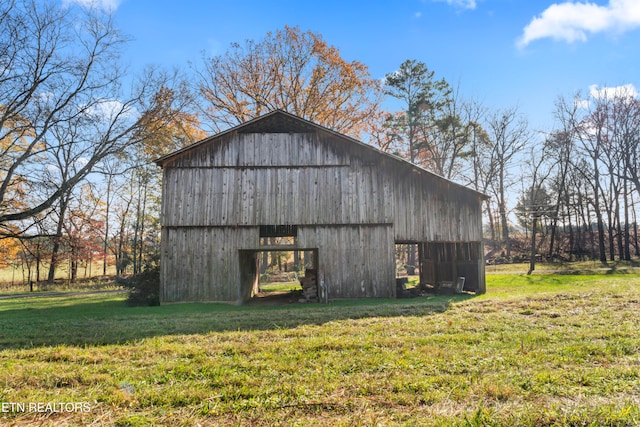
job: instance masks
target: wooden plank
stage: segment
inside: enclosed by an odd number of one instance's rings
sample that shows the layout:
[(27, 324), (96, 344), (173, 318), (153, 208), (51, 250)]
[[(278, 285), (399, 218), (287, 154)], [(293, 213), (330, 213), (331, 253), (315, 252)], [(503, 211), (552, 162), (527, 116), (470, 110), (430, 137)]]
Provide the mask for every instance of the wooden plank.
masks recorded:
[[(307, 248), (317, 248), (320, 262), (318, 280), (327, 282), (332, 297), (388, 296), (395, 293), (393, 250), (395, 241), (452, 242), (452, 245), (425, 246), (424, 250), (444, 262), (478, 259), (483, 253), (477, 246), (482, 238), (481, 205), (478, 197), (455, 190), (451, 183), (401, 166), (396, 161), (370, 153), (360, 156), (362, 150), (334, 136), (326, 139), (319, 133), (230, 133), (218, 140), (183, 154), (164, 169), (162, 212), (162, 266), (164, 300), (236, 300), (239, 291), (228, 284), (238, 280), (238, 250), (255, 249), (259, 239), (251, 229), (260, 225), (277, 224), (299, 225), (303, 231), (299, 237)], [(229, 281), (223, 290), (222, 279)]]

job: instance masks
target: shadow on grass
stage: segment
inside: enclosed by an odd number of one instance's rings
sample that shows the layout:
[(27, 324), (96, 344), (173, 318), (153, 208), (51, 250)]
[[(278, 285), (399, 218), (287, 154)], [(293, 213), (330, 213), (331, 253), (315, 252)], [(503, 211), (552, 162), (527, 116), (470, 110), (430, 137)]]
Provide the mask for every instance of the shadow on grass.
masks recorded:
[(305, 304), (238, 306), (215, 303), (175, 304), (153, 307), (127, 307), (124, 303), (124, 296), (111, 295), (39, 298), (1, 301), (0, 306), (0, 350), (44, 346), (71, 345), (85, 346), (119, 344), (156, 336), (173, 335), (204, 334), (214, 332), (284, 329), (307, 325), (318, 325), (338, 320), (380, 317), (423, 316), (446, 311), (452, 302), (474, 298), (473, 293), (447, 296), (431, 296), (408, 299), (368, 299), (335, 301), (327, 304)]

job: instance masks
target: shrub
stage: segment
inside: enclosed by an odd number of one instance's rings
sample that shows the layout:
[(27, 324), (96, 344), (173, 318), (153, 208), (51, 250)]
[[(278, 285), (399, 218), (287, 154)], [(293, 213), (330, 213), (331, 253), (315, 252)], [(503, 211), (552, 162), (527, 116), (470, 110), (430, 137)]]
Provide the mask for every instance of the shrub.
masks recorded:
[(121, 278), (117, 279), (118, 283), (124, 287), (130, 289), (129, 295), (126, 301), (127, 306), (156, 306), (160, 304), (159, 293), (159, 267), (155, 266), (147, 268), (140, 273), (127, 278)]

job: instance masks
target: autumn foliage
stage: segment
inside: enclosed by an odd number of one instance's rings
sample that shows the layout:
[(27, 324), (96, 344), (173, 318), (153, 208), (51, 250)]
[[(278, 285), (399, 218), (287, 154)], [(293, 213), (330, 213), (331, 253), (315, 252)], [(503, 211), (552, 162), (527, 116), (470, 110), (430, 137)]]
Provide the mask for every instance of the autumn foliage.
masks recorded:
[(348, 62), (341, 57), (338, 49), (327, 44), (319, 34), (309, 31), (303, 32), (297, 27), (285, 26), (283, 30), (270, 31), (261, 41), (247, 40), (244, 45), (234, 43), (224, 55), (205, 59), (204, 68), (200, 70), (199, 90), (205, 101), (204, 110), (217, 128), (231, 127), (277, 109), (283, 110), (348, 135), (359, 138), (379, 121), (381, 94), (379, 83), (370, 77), (367, 66), (357, 61)]

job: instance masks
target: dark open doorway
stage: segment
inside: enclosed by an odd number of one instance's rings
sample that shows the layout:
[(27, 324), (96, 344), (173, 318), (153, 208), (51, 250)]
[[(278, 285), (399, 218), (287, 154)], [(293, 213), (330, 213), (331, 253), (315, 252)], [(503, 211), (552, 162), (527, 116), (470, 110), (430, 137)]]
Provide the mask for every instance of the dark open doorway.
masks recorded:
[(411, 242), (396, 242), (395, 247), (396, 281), (396, 294), (398, 298), (413, 296), (420, 291), (420, 278), (418, 244)]
[(319, 296), (317, 281), (317, 249), (295, 250), (284, 250), (279, 248), (248, 251), (241, 251), (242, 258), (249, 261), (242, 263), (246, 266), (241, 273), (243, 285), (244, 302), (253, 304), (274, 303), (286, 303), (319, 302)]
[(484, 276), (483, 247), (482, 242), (424, 242), (419, 245), (421, 271), (419, 280), (429, 286), (439, 287), (444, 282), (452, 282), (463, 278), (463, 290), (484, 294), (486, 287)]
[(241, 281), (240, 293), (242, 302), (254, 303), (271, 301), (276, 303), (313, 302), (320, 301), (317, 276), (318, 250), (313, 248), (298, 248), (298, 227), (294, 225), (261, 225), (259, 231), (259, 249), (247, 250), (240, 251)]

